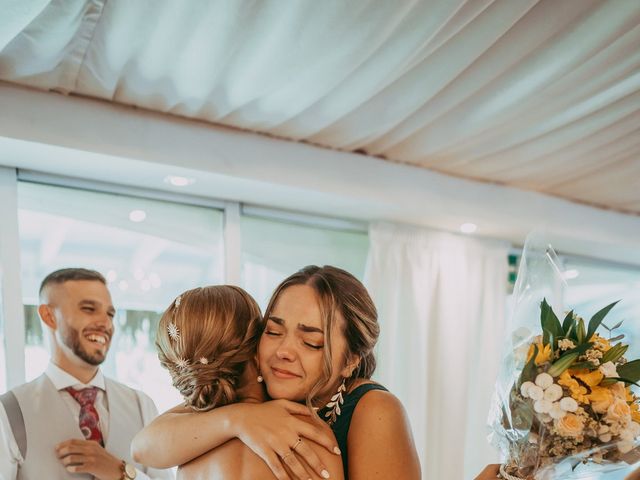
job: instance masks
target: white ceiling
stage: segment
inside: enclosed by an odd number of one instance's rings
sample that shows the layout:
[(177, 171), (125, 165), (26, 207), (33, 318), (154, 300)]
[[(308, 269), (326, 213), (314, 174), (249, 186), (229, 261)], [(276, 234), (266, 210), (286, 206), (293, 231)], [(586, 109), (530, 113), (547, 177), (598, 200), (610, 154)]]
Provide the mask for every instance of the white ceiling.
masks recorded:
[(302, 0), (294, 2), (273, 1), (65, 0), (3, 0), (0, 28), (0, 79), (28, 86), (102, 99), (347, 151), (357, 151), (455, 176), (536, 191), (634, 215), (640, 215), (640, 5), (637, 0), (400, 1), (360, 0), (355, 2)]

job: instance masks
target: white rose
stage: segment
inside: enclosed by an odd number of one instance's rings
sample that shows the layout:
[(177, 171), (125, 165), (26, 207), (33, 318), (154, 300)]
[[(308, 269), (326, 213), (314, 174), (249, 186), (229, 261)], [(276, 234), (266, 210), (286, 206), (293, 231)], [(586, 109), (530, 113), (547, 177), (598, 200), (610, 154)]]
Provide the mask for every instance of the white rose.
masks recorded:
[(605, 377), (610, 378), (612, 377), (617, 378), (618, 374), (616, 370), (616, 367), (613, 362), (609, 361), (604, 364), (599, 366), (599, 370)]
[(549, 401), (544, 399), (540, 399), (542, 400), (537, 400), (534, 404), (534, 410), (538, 413), (549, 413), (552, 407), (552, 402)]
[(560, 405), (559, 402), (554, 402), (549, 412), (550, 416), (555, 419), (560, 419), (564, 417), (567, 413), (567, 411), (563, 410)]
[(631, 410), (629, 406), (625, 400), (615, 399), (613, 403), (609, 407), (606, 414), (606, 420), (610, 422), (619, 422), (623, 421), (628, 418), (630, 418)]
[(547, 373), (542, 373), (537, 376), (535, 380), (535, 384), (544, 390), (551, 386), (553, 383), (553, 377)]
[(528, 389), (529, 398), (530, 398), (535, 401), (543, 399), (544, 395), (544, 390), (540, 387), (536, 385), (534, 385)]
[(619, 451), (623, 454), (627, 453), (633, 449), (634, 447), (634, 442), (632, 441), (622, 441), (617, 443), (617, 447)]
[(621, 441), (627, 441), (632, 442), (635, 438), (634, 432), (628, 428), (621, 431), (619, 436)]
[(607, 425), (601, 425), (598, 430), (598, 434), (604, 434), (609, 432), (610, 431), (610, 427)]
[(529, 389), (535, 385), (532, 381), (527, 381), (522, 384), (520, 388), (521, 395), (525, 398), (529, 398)]
[(545, 390), (544, 395), (544, 399), (554, 402), (562, 398), (563, 394), (563, 391), (561, 386), (557, 384), (552, 384)]
[(540, 416), (540, 420), (544, 423), (549, 423), (553, 421), (553, 417), (551, 417), (551, 415), (545, 413)]
[(612, 438), (612, 435), (609, 433), (604, 433), (606, 434), (602, 434), (598, 437), (601, 442), (606, 443), (610, 442)]
[(573, 412), (577, 411), (578, 407), (578, 403), (573, 398), (569, 397), (566, 397), (561, 399), (559, 403), (560, 407), (563, 410), (567, 412)]

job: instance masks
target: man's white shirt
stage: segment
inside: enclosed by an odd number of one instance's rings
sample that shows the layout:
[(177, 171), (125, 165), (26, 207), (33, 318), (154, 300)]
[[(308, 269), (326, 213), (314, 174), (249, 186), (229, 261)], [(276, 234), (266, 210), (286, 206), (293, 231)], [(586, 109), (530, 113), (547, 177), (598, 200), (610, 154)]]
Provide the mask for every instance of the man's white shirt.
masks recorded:
[[(81, 383), (77, 379), (50, 362), (46, 370), (45, 374), (56, 388), (75, 419), (79, 423), (80, 406), (72, 396), (65, 389), (70, 386), (78, 390), (89, 387), (98, 387), (98, 392), (94, 406), (99, 414), (101, 432), (106, 442), (109, 434), (109, 415), (108, 400), (105, 394), (105, 379), (100, 369), (88, 384)], [(18, 467), (22, 464), (23, 460), (9, 423), (8, 417), (2, 404), (0, 402), (0, 480), (14, 480), (17, 475)], [(139, 397), (144, 426), (148, 424), (156, 417), (158, 413), (154, 403), (147, 395), (141, 395), (137, 392), (135, 394)], [(173, 479), (173, 472), (169, 470), (161, 470), (148, 468), (146, 473), (138, 470), (136, 480), (150, 480)]]

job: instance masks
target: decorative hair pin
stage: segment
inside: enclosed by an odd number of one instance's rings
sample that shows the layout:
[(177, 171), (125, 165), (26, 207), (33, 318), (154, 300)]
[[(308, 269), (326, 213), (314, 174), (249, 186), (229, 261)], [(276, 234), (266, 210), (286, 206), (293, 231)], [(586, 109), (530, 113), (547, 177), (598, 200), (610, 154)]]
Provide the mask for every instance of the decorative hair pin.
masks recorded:
[(181, 302), (181, 295), (180, 295), (175, 299), (174, 304), (175, 308), (178, 308)]
[(206, 357), (202, 357), (199, 359), (199, 363), (204, 364), (202, 365), (206, 365), (210, 362), (209, 361)]
[(172, 322), (167, 325), (167, 332), (169, 336), (172, 340), (177, 342), (180, 338), (180, 332), (177, 326)]
[(189, 365), (189, 361), (180, 357), (176, 360), (176, 362), (175, 363), (177, 367), (182, 369), (187, 367)]

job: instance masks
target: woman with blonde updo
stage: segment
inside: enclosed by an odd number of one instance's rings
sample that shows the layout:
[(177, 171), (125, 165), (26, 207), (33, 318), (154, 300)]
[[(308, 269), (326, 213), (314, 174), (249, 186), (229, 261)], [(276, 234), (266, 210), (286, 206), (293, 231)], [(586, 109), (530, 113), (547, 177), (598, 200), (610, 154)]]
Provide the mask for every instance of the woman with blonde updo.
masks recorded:
[[(262, 332), (260, 309), (253, 298), (239, 287), (223, 285), (198, 288), (185, 292), (177, 298), (163, 314), (159, 324), (156, 342), (160, 362), (170, 373), (173, 383), (185, 400), (184, 412), (193, 411), (204, 412), (233, 403), (262, 403), (266, 398), (264, 387), (257, 381), (256, 348)], [(266, 464), (239, 440), (235, 439), (181, 466), (178, 471), (178, 477), (184, 479), (269, 479), (276, 478)], [(308, 444), (337, 474), (341, 469), (340, 458), (327, 452), (309, 440)], [(325, 426), (326, 433), (330, 436), (330, 428)]]

